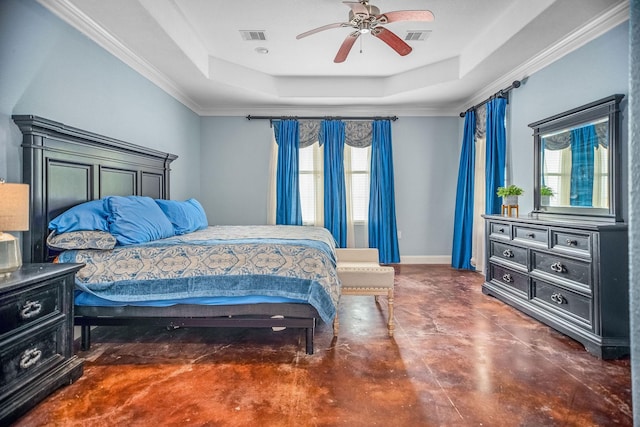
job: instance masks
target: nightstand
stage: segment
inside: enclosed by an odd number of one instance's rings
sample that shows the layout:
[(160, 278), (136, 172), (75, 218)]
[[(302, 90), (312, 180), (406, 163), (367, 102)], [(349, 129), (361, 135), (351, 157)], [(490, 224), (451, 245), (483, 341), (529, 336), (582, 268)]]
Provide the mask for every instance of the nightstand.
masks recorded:
[(73, 305), (74, 275), (84, 264), (46, 264), (27, 264), (7, 277), (0, 277), (0, 425), (7, 425), (28, 411), (59, 387), (73, 382), (81, 376), (83, 371), (83, 361), (73, 354)]

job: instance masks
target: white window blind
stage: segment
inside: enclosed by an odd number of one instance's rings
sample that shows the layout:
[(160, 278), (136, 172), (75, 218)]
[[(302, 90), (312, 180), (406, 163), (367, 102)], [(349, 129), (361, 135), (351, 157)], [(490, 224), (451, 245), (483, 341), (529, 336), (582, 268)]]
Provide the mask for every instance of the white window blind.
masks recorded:
[[(303, 224), (308, 225), (323, 225), (322, 211), (323, 207), (323, 163), (322, 150), (317, 142), (307, 147), (299, 149), (299, 175), (300, 193)], [(353, 147), (345, 145), (345, 182), (347, 189), (348, 204), (351, 206), (352, 222), (366, 222), (368, 218), (370, 162), (370, 147)]]

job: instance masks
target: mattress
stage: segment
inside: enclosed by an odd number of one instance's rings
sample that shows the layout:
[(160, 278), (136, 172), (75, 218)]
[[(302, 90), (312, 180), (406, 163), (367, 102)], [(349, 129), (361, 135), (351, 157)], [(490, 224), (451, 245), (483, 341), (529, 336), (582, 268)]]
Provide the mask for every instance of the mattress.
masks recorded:
[(321, 227), (297, 226), (215, 226), (187, 234), (135, 245), (117, 246), (111, 250), (71, 250), (60, 253), (58, 262), (77, 262), (86, 264), (76, 275), (77, 303), (85, 305), (168, 305), (182, 303), (214, 304), (260, 302), (296, 302), (312, 304), (324, 322), (330, 323), (334, 319), (340, 292), (340, 284), (336, 270), (335, 242), (329, 231)]

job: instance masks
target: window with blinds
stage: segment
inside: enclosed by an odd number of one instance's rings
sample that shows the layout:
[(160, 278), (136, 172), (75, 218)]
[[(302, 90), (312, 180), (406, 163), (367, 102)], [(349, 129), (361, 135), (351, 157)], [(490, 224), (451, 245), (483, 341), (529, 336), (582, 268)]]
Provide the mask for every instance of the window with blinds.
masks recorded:
[[(323, 205), (323, 152), (317, 142), (307, 147), (299, 149), (299, 182), (303, 225), (317, 225), (321, 222)], [(361, 148), (345, 145), (345, 184), (347, 188), (346, 194), (349, 199), (347, 203), (351, 205), (352, 222), (366, 222), (368, 218), (370, 164), (370, 147)]]
[(345, 156), (345, 161), (350, 160), (350, 166), (345, 164), (345, 181), (350, 179), (351, 183), (351, 197), (353, 222), (366, 222), (368, 218), (369, 192), (370, 176), (370, 147), (360, 148), (346, 146), (345, 149), (350, 151), (350, 156)]

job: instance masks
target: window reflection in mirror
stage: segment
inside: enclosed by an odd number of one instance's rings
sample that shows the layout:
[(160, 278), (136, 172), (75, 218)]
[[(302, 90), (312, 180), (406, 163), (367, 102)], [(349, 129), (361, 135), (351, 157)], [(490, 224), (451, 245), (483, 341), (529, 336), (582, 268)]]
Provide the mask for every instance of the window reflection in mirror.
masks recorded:
[(541, 188), (548, 187), (553, 195), (547, 196), (541, 191), (540, 206), (609, 208), (609, 152), (608, 117), (585, 124), (541, 135), (542, 160)]
[[(538, 215), (542, 219), (560, 218), (560, 215), (569, 215), (584, 219), (594, 219), (609, 222), (623, 222), (621, 189), (622, 173), (621, 167), (620, 124), (621, 118), (620, 103), (625, 96), (621, 94), (615, 94), (530, 124), (533, 130), (534, 144), (534, 190), (533, 194), (534, 208), (532, 214)], [(550, 188), (553, 195), (546, 197), (546, 187)]]

